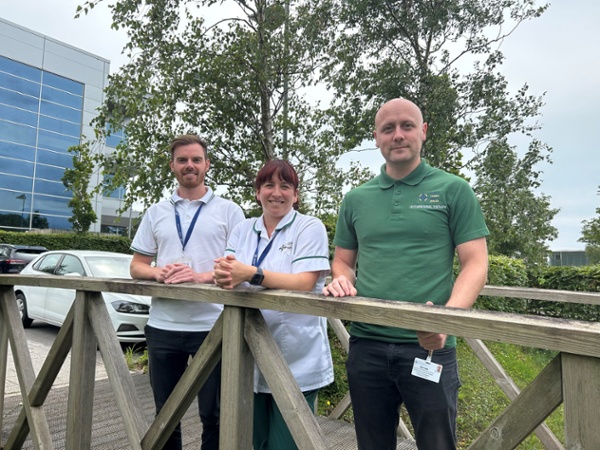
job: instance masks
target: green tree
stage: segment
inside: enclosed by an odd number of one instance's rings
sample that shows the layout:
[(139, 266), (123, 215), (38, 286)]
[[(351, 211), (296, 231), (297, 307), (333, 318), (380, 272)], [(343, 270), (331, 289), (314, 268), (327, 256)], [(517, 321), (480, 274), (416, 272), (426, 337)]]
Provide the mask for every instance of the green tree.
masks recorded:
[[(312, 10), (306, 1), (234, 0), (227, 2), (227, 18), (209, 23), (203, 15), (224, 12), (223, 2), (212, 0), (193, 1), (189, 0), (119, 0), (112, 4), (113, 27), (126, 29), (129, 39), (124, 51), (131, 60), (110, 78), (105, 101), (95, 122), (98, 140), (115, 130), (125, 128), (126, 140), (110, 155), (96, 155), (97, 161), (112, 176), (107, 187), (125, 186), (127, 193), (123, 211), (136, 200), (148, 205), (163, 197), (165, 190), (174, 186), (168, 163), (168, 144), (174, 135), (189, 132), (201, 134), (209, 140), (212, 167), (207, 182), (225, 186), (229, 197), (246, 207), (253, 198), (252, 182), (258, 169), (266, 160), (276, 157), (285, 158), (294, 164), (301, 178), (301, 190), (305, 207), (318, 214), (337, 209), (341, 189), (348, 181), (348, 175), (334, 167), (343, 149), (328, 147), (326, 116), (319, 105), (308, 102), (303, 90), (316, 83), (315, 71), (323, 59), (322, 47), (328, 17), (319, 6)], [(93, 0), (80, 7), (79, 13), (87, 13), (99, 0)], [(136, 169), (133, 177), (130, 168)]]
[(506, 140), (496, 141), (489, 145), (484, 158), (475, 165), (476, 180), (474, 189), (478, 194), (490, 233), (488, 240), (488, 249), (491, 254), (503, 255), (524, 260), (528, 265), (545, 264), (548, 251), (547, 242), (557, 237), (557, 229), (550, 223), (559, 210), (551, 208), (549, 198), (545, 195), (535, 193), (540, 187), (540, 172), (534, 167), (541, 162), (549, 162), (549, 158), (545, 155), (545, 145), (535, 140), (530, 144), (529, 151), (520, 160), (514, 148), (509, 146)]
[[(329, 50), (330, 59), (322, 70), (323, 78), (335, 94), (332, 112), (335, 144), (349, 149), (372, 137), (374, 116), (380, 105), (391, 98), (404, 97), (419, 105), (429, 126), (423, 151), (430, 164), (466, 177), (474, 169), (479, 179), (475, 189), (482, 201), (491, 230), (490, 252), (525, 258), (532, 262), (541, 262), (545, 256), (545, 242), (556, 237), (556, 230), (549, 222), (558, 211), (550, 208), (549, 197), (534, 194), (540, 183), (539, 172), (533, 169), (538, 162), (549, 161), (551, 149), (534, 138), (533, 134), (540, 126), (536, 120), (544, 98), (530, 94), (527, 84), (516, 90), (511, 89), (501, 70), (504, 57), (499, 48), (502, 42), (523, 22), (540, 16), (548, 6), (536, 6), (535, 0), (437, 0), (429, 1), (395, 0), (328, 0), (336, 24), (335, 37)], [(517, 135), (530, 143), (520, 161), (508, 140)]]
[(349, 149), (372, 137), (373, 118), (380, 105), (391, 98), (404, 97), (419, 105), (429, 126), (424, 152), (431, 164), (457, 174), (470, 162), (463, 159), (462, 149), (472, 149), (481, 154), (491, 142), (502, 139), (512, 133), (529, 134), (540, 126), (529, 119), (537, 116), (543, 98), (529, 95), (527, 84), (512, 94), (500, 69), (504, 56), (498, 48), (521, 22), (540, 16), (547, 6), (535, 7), (535, 0), (443, 0), (423, 1), (401, 0), (358, 0), (350, 2), (340, 0), (314, 0), (324, 8), (325, 1), (334, 18), (334, 28), (329, 33), (336, 36), (329, 49), (330, 60), (322, 69), (323, 78), (336, 95), (331, 114), (335, 120), (333, 126), (339, 138), (337, 144)]
[[(585, 250), (590, 264), (596, 264), (600, 263), (600, 207), (596, 209), (597, 217), (589, 220), (583, 221), (582, 236), (578, 241), (587, 244)], [(600, 185), (597, 193), (600, 196)]]
[(90, 226), (98, 219), (93, 209), (91, 201), (91, 192), (88, 191), (89, 181), (94, 169), (94, 162), (90, 151), (89, 142), (85, 141), (83, 144), (69, 148), (69, 152), (73, 154), (73, 168), (66, 169), (62, 178), (62, 182), (67, 189), (71, 191), (72, 197), (68, 204), (72, 209), (72, 215), (69, 219), (75, 232), (82, 233), (89, 231)]

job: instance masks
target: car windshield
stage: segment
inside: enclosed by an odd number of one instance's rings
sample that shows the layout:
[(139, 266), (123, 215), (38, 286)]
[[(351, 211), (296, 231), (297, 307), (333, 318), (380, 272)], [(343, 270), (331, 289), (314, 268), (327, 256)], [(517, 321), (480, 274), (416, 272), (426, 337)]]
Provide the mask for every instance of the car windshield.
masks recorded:
[(126, 255), (122, 256), (89, 256), (85, 258), (91, 270), (91, 276), (102, 278), (120, 278), (129, 279), (131, 278), (129, 270), (130, 264), (132, 258)]

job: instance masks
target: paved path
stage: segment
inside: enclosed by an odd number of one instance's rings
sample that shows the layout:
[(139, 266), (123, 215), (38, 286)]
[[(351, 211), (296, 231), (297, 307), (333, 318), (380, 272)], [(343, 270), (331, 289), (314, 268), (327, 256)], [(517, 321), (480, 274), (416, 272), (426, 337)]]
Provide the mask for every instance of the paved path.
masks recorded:
[[(34, 321), (30, 328), (26, 329), (25, 331), (35, 373), (38, 374), (48, 354), (52, 344), (58, 333), (59, 328), (38, 321)], [(9, 343), (7, 379), (5, 395), (9, 395), (20, 392), (17, 376)], [(70, 353), (62, 367), (52, 387), (61, 387), (69, 384), (70, 361)], [(96, 379), (103, 379), (107, 377), (106, 371), (99, 351), (96, 360)]]

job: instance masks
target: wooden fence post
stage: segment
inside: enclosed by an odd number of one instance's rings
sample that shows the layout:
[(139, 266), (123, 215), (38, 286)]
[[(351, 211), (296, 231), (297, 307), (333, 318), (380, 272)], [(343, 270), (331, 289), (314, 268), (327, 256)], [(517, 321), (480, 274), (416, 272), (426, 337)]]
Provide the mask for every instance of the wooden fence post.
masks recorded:
[(74, 311), (74, 317), (71, 353), (71, 368), (69, 386), (66, 438), (66, 449), (71, 450), (91, 448), (92, 420), (95, 380), (97, 342), (87, 314), (88, 298), (93, 295), (101, 295), (97, 293), (87, 293), (83, 291), (77, 291), (75, 301), (72, 307)]
[(220, 427), (222, 431), (220, 435), (220, 448), (227, 449), (252, 450), (253, 422), (253, 396), (254, 360), (246, 342), (244, 338), (245, 312), (243, 308), (225, 306), (223, 314), (224, 321), (223, 326), (223, 341), (221, 387), (221, 406)]
[(564, 417), (565, 423), (565, 448), (569, 450), (590, 449), (600, 449), (600, 428), (598, 424), (598, 408), (600, 404), (600, 359), (596, 358), (565, 353), (562, 358)]

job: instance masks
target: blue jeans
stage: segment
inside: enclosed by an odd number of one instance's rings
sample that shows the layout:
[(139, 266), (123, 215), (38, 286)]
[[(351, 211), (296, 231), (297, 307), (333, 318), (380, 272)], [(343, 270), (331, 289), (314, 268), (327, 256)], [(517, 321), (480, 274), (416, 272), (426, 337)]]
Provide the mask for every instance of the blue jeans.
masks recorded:
[(458, 389), (460, 385), (455, 349), (451, 348), (434, 351), (432, 362), (443, 366), (440, 382), (436, 383), (411, 375), (415, 358), (426, 359), (428, 352), (416, 344), (396, 344), (361, 338), (351, 337), (348, 359), (346, 364), (359, 450), (395, 450), (397, 443), (397, 428), (399, 421), (399, 408), (404, 402), (414, 428), (417, 447), (421, 450), (456, 450), (456, 424)]
[[(145, 333), (148, 351), (150, 380), (153, 392), (157, 414), (161, 409), (186, 369), (188, 364), (188, 358), (195, 355), (209, 332), (184, 332), (164, 330), (146, 326)], [(202, 425), (202, 450), (218, 450), (219, 446), (220, 379), (221, 368), (220, 362), (198, 393), (199, 413)], [(182, 450), (182, 443), (181, 426), (179, 423), (162, 450)]]

